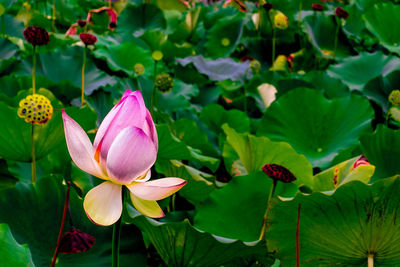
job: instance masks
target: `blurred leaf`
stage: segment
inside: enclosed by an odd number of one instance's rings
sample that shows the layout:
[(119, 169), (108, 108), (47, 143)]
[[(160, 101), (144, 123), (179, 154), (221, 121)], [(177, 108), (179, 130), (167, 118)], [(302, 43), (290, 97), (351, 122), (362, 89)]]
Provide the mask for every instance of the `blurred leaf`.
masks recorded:
[(199, 72), (208, 76), (210, 80), (215, 81), (221, 81), (229, 79), (233, 81), (239, 81), (244, 82), (250, 72), (250, 64), (248, 61), (244, 62), (237, 62), (230, 58), (221, 58), (214, 60), (207, 59), (202, 56), (192, 56), (181, 59), (176, 59), (176, 61), (185, 67), (187, 65), (191, 63), (196, 67)]
[(110, 68), (115, 71), (119, 71), (121, 70), (125, 72), (131, 76), (135, 74), (138, 75), (135, 71), (135, 65), (140, 64), (144, 67), (144, 71), (143, 75), (148, 76), (153, 75), (154, 67), (154, 61), (151, 56), (151, 51), (145, 49), (139, 46), (136, 42), (132, 41), (130, 42), (124, 42), (120, 44), (113, 44), (106, 47), (101, 47), (97, 49), (94, 53), (95, 57), (105, 60)]
[(396, 54), (400, 55), (400, 35), (398, 34), (400, 30), (400, 18), (398, 15), (400, 12), (400, 6), (390, 2), (388, 3), (377, 3), (373, 6), (369, 8), (364, 12), (362, 16), (365, 21), (367, 29), (371, 32), (378, 38), (379, 42), (391, 52), (398, 53)]
[(229, 56), (235, 49), (241, 38), (243, 26), (243, 18), (239, 15), (234, 19), (227, 19), (221, 20), (213, 26), (210, 30), (207, 35), (207, 43), (204, 45), (207, 50), (207, 55), (212, 58), (216, 58)]
[(226, 123), (232, 128), (239, 132), (246, 132), (250, 131), (250, 120), (245, 113), (239, 110), (234, 109), (230, 110), (225, 110), (222, 106), (215, 104), (210, 104), (203, 108), (200, 114), (200, 118), (213, 132), (218, 133), (222, 133), (222, 125)]
[(397, 174), (400, 174), (400, 165), (398, 164), (398, 160), (400, 157), (400, 130), (396, 130), (390, 129), (382, 125), (378, 125), (378, 126), (374, 133), (368, 134), (360, 138), (361, 149), (363, 153), (368, 159), (372, 164), (376, 166), (376, 170), (374, 175), (372, 179), (374, 181), (378, 179), (390, 177)]
[(354, 181), (341, 186), (331, 195), (316, 193), (309, 195), (299, 194), (293, 201), (285, 201), (277, 200), (271, 210), (270, 217), (270, 226), (266, 235), (268, 242), (268, 249), (275, 252), (282, 266), (296, 266), (296, 230), (298, 211), (298, 207), (301, 203), (299, 231), (300, 259), (300, 266), (367, 266), (369, 253), (373, 258), (374, 266), (396, 266), (400, 260), (400, 249), (398, 242), (400, 235), (400, 228), (397, 218), (400, 207), (400, 201), (398, 192), (400, 188), (400, 179), (390, 179), (381, 181), (370, 186), (358, 181)]
[(21, 266), (34, 266), (31, 254), (29, 249), (27, 245), (20, 245), (14, 238), (12, 234), (8, 225), (6, 224), (0, 224), (0, 255), (3, 266), (11, 266), (16, 267)]
[(349, 96), (330, 100), (326, 99), (321, 93), (315, 90), (305, 89), (300, 88), (287, 93), (271, 104), (263, 116), (258, 132), (259, 135), (264, 135), (275, 141), (285, 141), (292, 145), (297, 152), (304, 154), (314, 167), (319, 167), (324, 168), (328, 167), (333, 159), (341, 150), (357, 144), (359, 135), (360, 136), (371, 128), (370, 124), (374, 114), (372, 108), (366, 99), (354, 94)]
[(392, 56), (387, 56), (380, 52), (371, 53), (363, 52), (356, 56), (350, 57), (344, 59), (339, 63), (335, 65), (330, 66), (327, 71), (328, 75), (341, 80), (353, 90), (361, 90), (368, 81), (373, 78), (377, 76), (383, 75), (384, 76), (396, 69), (400, 68), (400, 59), (396, 57)]
[(195, 228), (186, 220), (182, 222), (159, 222), (153, 219), (144, 216), (139, 213), (130, 206), (127, 206), (128, 213), (132, 220), (138, 227), (148, 235), (152, 243), (160, 255), (167, 266), (218, 266), (234, 258), (244, 256), (264, 253), (265, 249), (261, 242), (244, 243), (240, 241), (228, 239), (213, 235), (200, 231)]
[[(40, 75), (49, 78), (56, 83), (68, 81), (72, 87), (81, 89), (81, 78), (83, 51), (83, 47), (72, 47), (65, 50), (56, 52), (38, 54), (36, 75)], [(92, 60), (87, 60), (85, 71), (85, 94), (90, 95), (93, 91), (102, 86), (115, 84), (116, 82), (114, 78), (99, 70), (95, 65)], [(15, 74), (21, 75), (31, 75), (32, 71), (32, 67), (31, 58), (28, 60), (23, 60)], [(74, 90), (75, 97), (80, 96), (80, 90)], [(66, 91), (65, 93), (71, 94), (71, 91)]]
[(162, 10), (156, 6), (151, 4), (143, 4), (136, 6), (128, 5), (121, 14), (118, 18), (118, 25), (116, 29), (116, 33), (122, 36), (126, 40), (132, 40), (132, 37), (137, 37), (141, 35), (145, 32), (149, 30), (156, 29), (164, 29), (166, 26), (166, 21), (163, 14)]
[[(336, 16), (328, 16), (323, 13), (315, 12), (310, 15), (304, 18), (303, 21), (304, 30), (308, 35), (311, 43), (321, 56), (329, 58), (333, 58), (335, 53), (335, 42), (336, 34), (335, 34), (337, 26), (336, 22)], [(346, 42), (346, 38), (344, 35), (340, 35), (340, 38), (338, 37), (336, 52), (336, 58), (348, 56), (350, 55), (351, 47)]]

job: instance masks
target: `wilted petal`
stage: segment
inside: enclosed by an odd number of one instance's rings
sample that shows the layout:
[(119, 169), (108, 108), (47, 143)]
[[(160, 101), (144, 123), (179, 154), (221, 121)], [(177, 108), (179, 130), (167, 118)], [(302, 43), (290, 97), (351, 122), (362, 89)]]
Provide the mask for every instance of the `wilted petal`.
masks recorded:
[(121, 100), (109, 113), (105, 118), (101, 124), (95, 139), (94, 145), (95, 149), (101, 143), (100, 155), (100, 159), (102, 167), (107, 158), (108, 152), (114, 140), (121, 131), (125, 128), (131, 126), (135, 126), (139, 128), (143, 127), (146, 121), (146, 108), (141, 94), (138, 90), (129, 94), (125, 95)]
[(141, 183), (134, 183), (133, 185), (127, 186), (131, 193), (140, 198), (146, 200), (158, 200), (163, 199), (173, 194), (183, 187), (186, 183), (188, 182), (180, 178), (176, 178), (170, 177), (171, 178), (166, 178), (154, 180), (149, 182)]
[(122, 213), (122, 186), (107, 181), (95, 187), (88, 192), (85, 197), (83, 205), (86, 213), (91, 220), (98, 225), (107, 226), (114, 224), (120, 217)]
[(123, 184), (129, 184), (139, 176), (144, 174), (155, 162), (157, 155), (157, 151), (153, 142), (142, 130), (134, 126), (123, 129), (117, 137), (116, 137), (109, 150), (107, 158), (107, 172), (110, 178), (112, 178), (115, 182)]
[(131, 193), (131, 195), (130, 193), (132, 203), (137, 210), (144, 215), (153, 218), (160, 218), (165, 216), (164, 213), (156, 201), (151, 201), (142, 199), (138, 197), (137, 197)]
[(94, 154), (93, 147), (89, 138), (85, 132), (80, 125), (67, 115), (63, 109), (62, 114), (64, 125), (65, 136), (68, 149), (70, 155), (73, 161), (78, 167), (84, 171), (100, 178), (106, 179), (98, 164), (94, 159)]

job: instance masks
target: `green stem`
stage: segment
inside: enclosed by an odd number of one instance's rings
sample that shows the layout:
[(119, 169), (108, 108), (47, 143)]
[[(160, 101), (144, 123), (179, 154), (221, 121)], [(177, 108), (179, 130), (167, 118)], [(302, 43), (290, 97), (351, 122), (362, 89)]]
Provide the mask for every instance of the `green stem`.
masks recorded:
[(373, 267), (374, 265), (374, 255), (373, 254), (369, 254), (368, 257), (368, 267)]
[(273, 28), (272, 46), (272, 67), (273, 65), (275, 60), (276, 46), (276, 32)]
[[(112, 245), (112, 267), (119, 267), (119, 257), (120, 241), (121, 223), (122, 215), (118, 220), (113, 226)], [(125, 188), (126, 187), (122, 186), (122, 203), (124, 206), (125, 192)]]
[(301, 25), (301, 21), (302, 7), (302, 0), (300, 0), (299, 5), (298, 21), (298, 29), (300, 32), (301, 28), (300, 30)]
[[(334, 50), (333, 57), (334, 61), (336, 58), (336, 54), (338, 41), (339, 30), (340, 26), (339, 23), (340, 21), (341, 23), (341, 19), (338, 19), (336, 17), (336, 22), (337, 22), (335, 34), (334, 45)], [(339, 22), (337, 21), (339, 20)]]
[(268, 215), (270, 207), (270, 203), (275, 191), (277, 183), (277, 179), (276, 181), (274, 178), (270, 193), (268, 197), (267, 207), (266, 210), (263, 221), (262, 226), (261, 232), (259, 238), (259, 240), (262, 240), (265, 234), (266, 230), (266, 224), (268, 217)]
[(247, 102), (247, 91), (245, 86), (243, 87), (244, 101), (244, 111), (246, 115), (247, 113), (247, 105), (248, 107)]
[(154, 68), (154, 75), (153, 73), (154, 81), (153, 91), (152, 93), (150, 109), (151, 115), (154, 121), (154, 108), (156, 108), (157, 103), (157, 89), (155, 85), (156, 78), (157, 74), (157, 61), (155, 61)]
[(81, 108), (83, 107), (84, 101), (84, 92), (85, 76), (85, 69), (87, 53), (87, 47), (85, 44), (83, 56), (82, 73), (82, 80), (81, 78), (82, 82), (81, 85), (82, 90), (81, 95)]
[(34, 131), (34, 126), (32, 123), (31, 128), (31, 147), (32, 157), (31, 168), (31, 172), (32, 184), (34, 184), (37, 180), (36, 165), (35, 148)]
[(52, 7), (52, 27), (51, 25), (52, 29), (52, 32), (55, 32), (55, 14), (56, 16), (55, 7), (55, 0), (53, 0)]
[(34, 95), (36, 92), (35, 81), (36, 65), (36, 47), (34, 44), (33, 49), (33, 59), (32, 76), (32, 89)]
[(261, 3), (261, 1), (259, 1), (258, 10), (258, 15), (259, 17), (257, 31), (258, 37), (261, 37), (261, 33), (262, 17), (262, 8), (263, 10)]
[(267, 14), (269, 22), (271, 27), (272, 39), (272, 62), (271, 66), (273, 66), (275, 59), (275, 51), (276, 37), (275, 30), (272, 19), (271, 18), (269, 12), (267, 13), (269, 14)]
[(298, 206), (297, 222), (296, 227), (296, 267), (300, 267), (300, 248), (299, 239), (300, 221), (301, 203), (299, 203)]

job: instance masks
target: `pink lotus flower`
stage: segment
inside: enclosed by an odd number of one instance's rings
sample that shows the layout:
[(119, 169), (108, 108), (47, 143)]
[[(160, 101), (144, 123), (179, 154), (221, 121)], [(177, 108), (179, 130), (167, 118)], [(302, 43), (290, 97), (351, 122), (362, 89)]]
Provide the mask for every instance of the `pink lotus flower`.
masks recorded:
[(178, 178), (164, 178), (147, 182), (151, 177), (150, 169), (156, 160), (158, 148), (158, 140), (156, 130), (151, 116), (145, 105), (140, 92), (127, 90), (119, 101), (103, 120), (96, 135), (93, 145), (83, 129), (63, 111), (63, 120), (67, 146), (72, 159), (79, 168), (88, 173), (106, 181), (90, 190), (86, 195), (84, 201), (84, 208), (88, 216), (94, 223), (105, 226), (115, 223), (120, 218), (123, 208), (122, 201), (122, 186), (129, 188), (132, 204), (144, 215), (155, 218), (163, 217), (164, 213), (156, 201), (170, 196), (186, 184), (185, 180)]

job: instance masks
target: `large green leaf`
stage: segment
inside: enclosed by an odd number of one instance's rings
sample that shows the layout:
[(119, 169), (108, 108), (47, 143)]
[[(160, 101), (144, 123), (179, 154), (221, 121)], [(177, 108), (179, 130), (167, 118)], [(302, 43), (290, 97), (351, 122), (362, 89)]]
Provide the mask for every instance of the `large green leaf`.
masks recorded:
[(365, 21), (367, 29), (375, 35), (378, 39), (380, 43), (390, 51), (395, 53), (400, 54), (400, 37), (399, 33), (400, 29), (400, 18), (398, 15), (400, 12), (400, 6), (390, 2), (388, 3), (378, 3), (371, 7), (363, 14), (363, 18)]
[(186, 220), (182, 222), (159, 222), (153, 219), (143, 216), (130, 206), (127, 206), (127, 211), (133, 222), (143, 231), (147, 234), (150, 240), (164, 261), (167, 266), (218, 266), (231, 260), (234, 258), (257, 254), (265, 254), (265, 247), (259, 242), (246, 243), (236, 240), (232, 240), (216, 236), (200, 231), (195, 228)]
[(266, 210), (268, 198), (272, 184), (272, 180), (265, 174), (261, 171), (245, 176), (236, 176), (223, 188), (211, 192), (207, 200), (201, 206), (197, 207), (197, 212), (194, 218), (194, 226), (199, 229), (213, 234), (227, 238), (238, 239), (244, 241), (251, 241), (258, 240), (261, 230), (264, 215)]
[[(0, 197), (0, 222), (8, 223), (14, 236), (19, 243), (26, 243), (30, 246), (33, 260), (36, 266), (49, 266), (57, 243), (57, 238), (61, 221), (64, 203), (65, 187), (61, 183), (60, 177), (51, 176), (39, 180), (35, 185), (31, 185), (20, 183), (14, 188), (3, 191)], [(57, 266), (110, 266), (111, 260), (111, 227), (102, 227), (94, 224), (87, 218), (83, 209), (82, 200), (77, 195), (73, 189), (71, 189), (71, 208), (74, 226), (96, 238), (96, 243), (88, 251), (77, 254), (64, 255), (60, 254)], [(139, 232), (131, 227), (126, 228), (122, 227), (121, 246), (121, 262), (135, 261), (138, 266), (146, 266), (142, 243)], [(68, 219), (65, 226), (65, 232), (69, 231)]]
[(396, 130), (390, 129), (383, 125), (379, 125), (374, 133), (369, 134), (361, 137), (360, 139), (361, 147), (362, 151), (371, 163), (376, 166), (376, 170), (372, 180), (389, 177), (400, 173), (400, 166), (399, 162), (400, 154), (400, 130)]
[(398, 218), (400, 207), (400, 179), (387, 179), (376, 183), (370, 186), (358, 181), (354, 181), (346, 184), (337, 189), (333, 195), (328, 195), (320, 193), (314, 193), (310, 195), (298, 195), (293, 201), (285, 201), (277, 200), (274, 204), (270, 214), (270, 226), (266, 235), (268, 242), (268, 248), (270, 252), (275, 251), (281, 262), (281, 266), (296, 266), (296, 229), (299, 205), (300, 205), (299, 246), (300, 266), (367, 266), (369, 256), (373, 259), (375, 266), (397, 266), (400, 261), (400, 247), (398, 241), (400, 237), (400, 226)]
[(368, 81), (376, 76), (385, 75), (400, 67), (400, 59), (396, 57), (384, 55), (381, 51), (372, 53), (363, 52), (356, 56), (346, 58), (336, 65), (332, 65), (328, 68), (327, 73), (331, 76), (337, 78), (341, 80), (351, 88), (349, 89), (357, 90), (361, 90)]
[(265, 164), (278, 164), (290, 170), (295, 175), (297, 179), (294, 183), (300, 185), (312, 186), (312, 169), (311, 165), (304, 156), (299, 154), (286, 142), (274, 142), (265, 137), (258, 137), (245, 133), (241, 135), (227, 125), (223, 125), (223, 129), (227, 137), (226, 139), (236, 152), (248, 173), (260, 171)]
[(2, 265), (7, 266), (20, 267), (27, 266), (32, 267), (34, 266), (31, 254), (29, 249), (27, 245), (20, 245), (13, 237), (9, 227), (7, 224), (0, 224), (0, 254)]
[(258, 133), (260, 135), (264, 135), (275, 141), (285, 141), (292, 145), (297, 152), (304, 154), (314, 167), (327, 168), (334, 157), (342, 150), (357, 144), (359, 136), (370, 129), (370, 124), (374, 113), (368, 101), (360, 96), (353, 94), (350, 96), (328, 100), (319, 92), (315, 90), (305, 89), (300, 88), (292, 91), (286, 94), (271, 104), (263, 116)]

